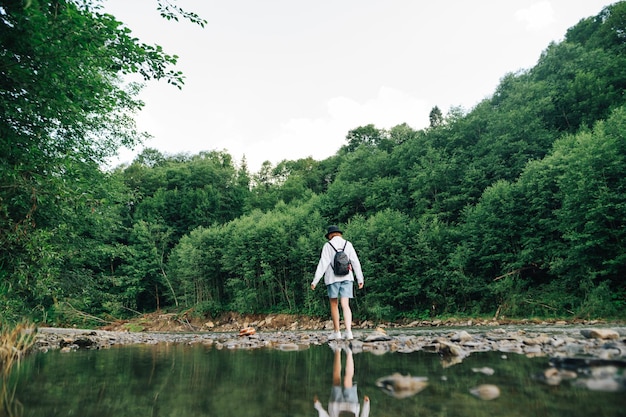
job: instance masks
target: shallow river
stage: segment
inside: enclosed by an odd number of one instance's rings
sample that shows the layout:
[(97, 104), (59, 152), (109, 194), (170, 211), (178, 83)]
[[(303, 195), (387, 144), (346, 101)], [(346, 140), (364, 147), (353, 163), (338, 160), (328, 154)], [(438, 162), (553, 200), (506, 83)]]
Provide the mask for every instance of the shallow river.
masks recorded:
[[(49, 417), (60, 416), (170, 417), (188, 416), (243, 417), (319, 416), (313, 400), (319, 396), (319, 412), (328, 412), (334, 372), (344, 382), (350, 382), (350, 356), (354, 366), (353, 378), (361, 415), (366, 416), (365, 396), (369, 398), (370, 417), (439, 416), (508, 416), (534, 416), (593, 417), (626, 415), (625, 392), (597, 392), (567, 384), (548, 386), (535, 378), (548, 368), (548, 358), (529, 358), (522, 355), (497, 352), (475, 353), (456, 365), (446, 366), (436, 354), (424, 352), (376, 354), (365, 352), (351, 354), (348, 349), (333, 349), (327, 344), (293, 352), (266, 349), (244, 350), (222, 350), (200, 345), (119, 346), (104, 350), (81, 350), (69, 353), (54, 351), (28, 356), (13, 373), (10, 386), (15, 389), (12, 405), (16, 415)], [(418, 393), (397, 399), (376, 382), (394, 373), (427, 379), (427, 383)], [(500, 396), (492, 400), (482, 400), (471, 394), (469, 390), (482, 384), (493, 384), (500, 388)]]

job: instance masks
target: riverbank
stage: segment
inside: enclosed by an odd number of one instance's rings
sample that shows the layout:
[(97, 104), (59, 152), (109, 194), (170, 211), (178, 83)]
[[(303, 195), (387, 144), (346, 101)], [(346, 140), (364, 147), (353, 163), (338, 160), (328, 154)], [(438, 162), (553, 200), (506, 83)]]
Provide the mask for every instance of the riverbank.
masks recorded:
[[(437, 353), (450, 362), (457, 362), (474, 352), (496, 351), (534, 356), (567, 357), (591, 357), (601, 359), (619, 360), (626, 359), (626, 325), (617, 323), (605, 323), (597, 321), (570, 323), (562, 321), (549, 322), (523, 321), (502, 323), (491, 320), (443, 321), (424, 321), (401, 324), (396, 323), (378, 324), (366, 322), (356, 324), (353, 328), (354, 340), (333, 342), (350, 347), (354, 353), (365, 352), (373, 353), (426, 351)], [(280, 314), (260, 317), (235, 315), (224, 317), (219, 321), (188, 322), (175, 315), (164, 315), (145, 317), (140, 321), (122, 323), (97, 329), (74, 329), (43, 327), (37, 329), (34, 349), (42, 352), (57, 349), (67, 352), (80, 349), (104, 349), (116, 346), (141, 344), (150, 345), (163, 343), (200, 344), (218, 349), (250, 349), (267, 348), (285, 350), (301, 350), (313, 345), (321, 345), (329, 342), (331, 323), (325, 320)]]
[[(34, 354), (58, 351), (70, 356), (81, 350), (108, 350), (126, 346), (188, 346), (192, 349), (201, 349), (208, 354), (217, 350), (253, 350), (302, 351), (316, 347), (377, 356), (385, 355), (382, 362), (403, 354), (418, 352), (432, 353), (443, 368), (462, 366), (465, 359), (486, 352), (497, 352), (496, 359), (511, 361), (521, 355), (545, 361), (545, 368), (531, 376), (534, 381), (550, 386), (568, 384), (594, 391), (617, 392), (626, 391), (626, 324), (596, 321), (582, 322), (540, 322), (536, 321), (498, 322), (490, 320), (453, 320), (412, 323), (355, 323), (353, 340), (330, 341), (328, 337), (331, 333), (329, 321), (282, 315), (255, 317), (232, 316), (213, 321), (187, 323), (178, 316), (162, 315), (150, 319), (143, 317), (141, 322), (134, 321), (98, 329), (89, 329), (41, 327), (35, 330)], [(402, 398), (419, 392), (423, 386), (407, 391), (407, 386), (413, 387), (414, 377), (396, 372), (378, 379), (376, 384), (380, 387), (390, 388)], [(492, 376), (499, 366), (494, 362), (481, 367), (471, 368), (472, 372)], [(501, 387), (488, 383), (477, 388), (484, 388), (489, 399), (499, 396)]]
[[(273, 349), (283, 351), (298, 351), (308, 349), (312, 346), (326, 345), (333, 349), (348, 349), (355, 354), (367, 352), (378, 356), (394, 352), (402, 354), (422, 351), (437, 354), (444, 368), (459, 364), (471, 355), (481, 352), (499, 352), (504, 360), (511, 355), (524, 355), (531, 358), (545, 357), (549, 367), (536, 378), (548, 385), (559, 385), (561, 381), (575, 379), (589, 389), (604, 391), (626, 391), (626, 325), (616, 323), (588, 322), (575, 324), (564, 322), (514, 323), (455, 321), (421, 323), (417, 325), (384, 324), (374, 327), (369, 323), (361, 323), (353, 328), (354, 340), (329, 341), (329, 323), (325, 321), (305, 320), (279, 315), (260, 318), (241, 317), (218, 324), (213, 322), (206, 326), (212, 330), (192, 328), (176, 319), (166, 327), (163, 323), (152, 325), (169, 328), (168, 331), (140, 331), (99, 329), (93, 330), (40, 327), (35, 336), (34, 350), (43, 353), (53, 350), (69, 353), (82, 349), (106, 349), (127, 345), (150, 345), (171, 344), (200, 345), (208, 349), (229, 350)], [(494, 372), (490, 367), (475, 372)], [(173, 317), (161, 317), (166, 322)]]
[[(252, 327), (259, 331), (293, 331), (332, 330), (332, 323), (330, 319), (301, 315), (285, 314), (245, 315), (237, 313), (226, 313), (214, 318), (207, 319), (184, 313), (163, 313), (155, 312), (137, 317), (131, 320), (119, 320), (100, 327), (101, 330), (117, 331), (180, 332), (200, 332), (204, 331), (221, 332), (237, 332), (243, 328)], [(398, 322), (389, 322), (357, 321), (352, 326), (358, 329), (371, 329), (379, 327), (392, 329), (401, 328), (435, 328), (458, 327), (472, 327), (476, 326), (491, 327), (514, 325), (556, 325), (589, 326), (626, 325), (626, 323), (577, 319), (566, 320), (522, 319), (501, 318), (497, 319), (489, 318), (437, 318), (425, 320), (405, 320)]]

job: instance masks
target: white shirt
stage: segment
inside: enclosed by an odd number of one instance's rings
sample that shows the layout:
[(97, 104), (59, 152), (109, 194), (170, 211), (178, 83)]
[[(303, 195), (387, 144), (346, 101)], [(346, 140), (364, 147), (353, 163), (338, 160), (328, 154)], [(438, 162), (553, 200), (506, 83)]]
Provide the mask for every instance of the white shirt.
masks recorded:
[(362, 272), (361, 265), (356, 252), (351, 242), (347, 241), (340, 236), (336, 235), (330, 241), (336, 250), (341, 251), (345, 247), (344, 251), (349, 257), (352, 268), (350, 272), (344, 276), (336, 276), (331, 266), (334, 260), (335, 250), (327, 243), (323, 246), (319, 262), (317, 267), (312, 285), (316, 286), (324, 275), (325, 286), (333, 283), (347, 280), (354, 281), (355, 274), (359, 285), (365, 281)]
[[(359, 413), (359, 403), (354, 404), (353, 407), (348, 408), (344, 407), (341, 408), (336, 406), (334, 407), (329, 403), (329, 413), (324, 409), (319, 400), (314, 402), (314, 407), (318, 412), (318, 417), (333, 417), (338, 416), (339, 412), (343, 410), (348, 411), (352, 411), (356, 417)], [(361, 411), (360, 417), (368, 417), (370, 409), (370, 401), (366, 398), (364, 401)]]

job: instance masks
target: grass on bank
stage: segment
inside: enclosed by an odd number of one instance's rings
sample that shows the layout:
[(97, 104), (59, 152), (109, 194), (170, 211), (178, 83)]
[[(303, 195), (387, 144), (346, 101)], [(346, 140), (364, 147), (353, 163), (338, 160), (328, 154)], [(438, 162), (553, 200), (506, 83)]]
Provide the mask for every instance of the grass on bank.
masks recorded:
[(0, 371), (3, 377), (9, 373), (13, 366), (19, 363), (22, 358), (30, 349), (33, 345), (35, 341), (36, 328), (34, 324), (24, 322), (14, 325), (4, 323), (0, 323)]
[(36, 328), (34, 324), (26, 322), (19, 323), (14, 325), (4, 322), (0, 324), (0, 373), (1, 377), (0, 384), (0, 415), (6, 415), (10, 416), (19, 415), (17, 408), (20, 406), (14, 400), (14, 392), (15, 386), (11, 387), (9, 383), (9, 379), (13, 366), (19, 366), (22, 358), (29, 352), (35, 341)]

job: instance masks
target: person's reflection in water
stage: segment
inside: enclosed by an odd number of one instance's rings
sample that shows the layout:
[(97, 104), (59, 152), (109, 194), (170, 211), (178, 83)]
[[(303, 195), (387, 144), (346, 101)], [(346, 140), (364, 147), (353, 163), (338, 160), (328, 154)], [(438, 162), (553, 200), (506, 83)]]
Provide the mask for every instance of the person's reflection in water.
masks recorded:
[(332, 376), (332, 388), (328, 406), (328, 412), (324, 409), (317, 396), (314, 397), (314, 406), (318, 413), (319, 417), (368, 417), (370, 409), (370, 399), (365, 395), (362, 410), (360, 408), (357, 390), (357, 385), (353, 383), (354, 371), (354, 362), (351, 349), (346, 345), (343, 349), (346, 353), (346, 360), (345, 373), (342, 386), (341, 375), (341, 356), (342, 348), (337, 344), (333, 344), (334, 356)]

